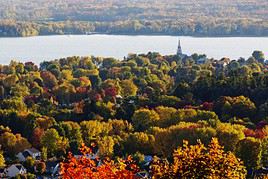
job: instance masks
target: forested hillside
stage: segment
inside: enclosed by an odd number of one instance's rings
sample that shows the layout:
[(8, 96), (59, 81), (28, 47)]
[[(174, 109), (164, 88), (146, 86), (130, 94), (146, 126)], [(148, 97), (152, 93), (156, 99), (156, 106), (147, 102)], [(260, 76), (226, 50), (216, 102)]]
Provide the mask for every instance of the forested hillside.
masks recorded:
[[(62, 161), (69, 151), (78, 154), (78, 148), (84, 145), (97, 147), (99, 158), (108, 157), (115, 159), (119, 157), (134, 156), (135, 163), (143, 168), (144, 155), (157, 156), (162, 158), (154, 160), (151, 166), (157, 167), (149, 169), (157, 176), (179, 176), (183, 175), (196, 176), (222, 176), (222, 171), (229, 173), (229, 178), (245, 178), (245, 169), (250, 173), (268, 165), (268, 68), (262, 52), (256, 50), (250, 58), (231, 61), (227, 57), (220, 60), (207, 59), (205, 55), (194, 54), (188, 57), (172, 56), (163, 56), (157, 53), (151, 53), (138, 55), (133, 54), (121, 61), (111, 58), (81, 57), (72, 57), (44, 62), (38, 66), (29, 61), (25, 64), (13, 61), (8, 65), (0, 65), (0, 142), (4, 157), (10, 159), (5, 163), (11, 163), (16, 160), (16, 154), (32, 146), (42, 151), (42, 162), (52, 158)], [(81, 168), (77, 167), (73, 168), (74, 164), (65, 163), (63, 170), (67, 173), (74, 169), (78, 174), (85, 164), (89, 167), (84, 176), (89, 176), (93, 171), (107, 174), (107, 168), (112, 166), (104, 162), (103, 168), (94, 169), (92, 162), (87, 163), (88, 158), (80, 161), (74, 158), (70, 162), (77, 162)], [(114, 171), (122, 172), (126, 174), (124, 168), (118, 166)], [(30, 165), (26, 163), (30, 172), (34, 164)], [(209, 169), (198, 168), (201, 164)], [(195, 149), (187, 145), (197, 145)], [(194, 156), (196, 150), (201, 152)], [(86, 153), (90, 150), (86, 149), (82, 153)], [(175, 164), (169, 165), (170, 160)], [(163, 170), (164, 166), (170, 169)], [(221, 156), (227, 160), (222, 161)], [(191, 169), (197, 173), (189, 172)], [(224, 148), (219, 147), (220, 143)], [(199, 164), (201, 160), (205, 162)], [(226, 162), (223, 167), (222, 162)]]
[(265, 0), (223, 0), (219, 1), (207, 0), (206, 1), (200, 0), (183, 0), (179, 1), (175, 0), (171, 0), (167, 2), (163, 0), (100, 0), (75, 0), (61, 0), (57, 1), (49, 0), (27, 0), (27, 2), (19, 0), (14, 0), (10, 1), (0, 0), (0, 36), (26, 36), (37, 35), (60, 34), (85, 34), (91, 32), (121, 34), (157, 34), (180, 35), (209, 36), (268, 36), (268, 2)]

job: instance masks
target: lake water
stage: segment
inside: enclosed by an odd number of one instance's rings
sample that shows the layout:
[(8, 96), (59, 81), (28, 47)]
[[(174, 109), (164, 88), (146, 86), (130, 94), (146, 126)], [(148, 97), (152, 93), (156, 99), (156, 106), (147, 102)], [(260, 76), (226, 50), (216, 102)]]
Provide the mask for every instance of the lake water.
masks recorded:
[[(171, 36), (138, 36), (116, 35), (74, 35), (72, 36), (65, 35), (61, 36), (41, 36), (22, 38), (0, 38), (0, 64), (8, 64), (10, 60), (14, 59), (22, 62), (31, 61), (38, 63), (47, 60), (51, 60), (69, 56), (85, 56), (92, 55), (96, 56), (113, 57), (121, 59), (129, 53), (136, 53), (159, 52), (164, 55), (175, 54), (179, 37)], [(193, 53), (207, 54), (208, 57), (219, 59), (223, 57), (228, 57), (232, 59), (237, 59), (241, 57), (249, 58), (254, 50), (260, 50), (264, 52), (267, 59), (268, 55), (268, 37), (237, 37), (215, 38), (184, 37), (180, 37), (183, 52), (189, 55)]]

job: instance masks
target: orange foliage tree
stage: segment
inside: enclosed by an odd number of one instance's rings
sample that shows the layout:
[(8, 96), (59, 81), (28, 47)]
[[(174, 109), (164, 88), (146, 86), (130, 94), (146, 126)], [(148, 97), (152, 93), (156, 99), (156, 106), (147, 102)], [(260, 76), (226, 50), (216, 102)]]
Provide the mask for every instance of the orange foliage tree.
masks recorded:
[(92, 152), (90, 148), (89, 148), (84, 145), (81, 146), (80, 150), (83, 155), (80, 157), (74, 157), (70, 152), (68, 158), (66, 162), (62, 162), (61, 165), (60, 173), (63, 179), (85, 179), (83, 178), (98, 179), (133, 179), (135, 178), (135, 174), (139, 171), (139, 169), (130, 156), (126, 160), (120, 159), (116, 162), (107, 158), (106, 159), (102, 161), (102, 164), (98, 166), (99, 159), (94, 160), (89, 157)]
[[(241, 160), (235, 157), (233, 153), (224, 151), (222, 146), (221, 146), (216, 138), (213, 138), (210, 144), (206, 148), (199, 140), (197, 145), (188, 145), (188, 141), (184, 141), (183, 146), (174, 151), (173, 158), (173, 163), (171, 164), (165, 159), (161, 160), (155, 157), (150, 167), (150, 174), (153, 179), (163, 179), (180, 178), (184, 179), (193, 178), (209, 178), (217, 179), (222, 178), (231, 179), (235, 178), (238, 179), (242, 179), (246, 178), (246, 170)], [(84, 146), (80, 149), (83, 154), (83, 157), (75, 158), (70, 152), (68, 161), (61, 163), (61, 174), (64, 179), (69, 179), (73, 178), (80, 179), (88, 178), (95, 179), (135, 179), (135, 173), (139, 171), (139, 169), (134, 163), (130, 156), (125, 160), (120, 159), (118, 162), (108, 159), (104, 160), (102, 164), (98, 166), (96, 160), (92, 160), (86, 156), (91, 153), (90, 148)]]
[(173, 156), (174, 162), (171, 164), (164, 160), (160, 161), (159, 159), (154, 160), (151, 166), (151, 174), (154, 179), (163, 178), (211, 178), (215, 179), (219, 178), (234, 179), (232, 178), (241, 179), (246, 178), (246, 170), (243, 163), (240, 159), (236, 158), (234, 154), (230, 152), (226, 153), (220, 145), (217, 139), (214, 137), (208, 147), (205, 147), (199, 140), (197, 145), (189, 146), (187, 141), (184, 141), (183, 147), (179, 147), (174, 153)]

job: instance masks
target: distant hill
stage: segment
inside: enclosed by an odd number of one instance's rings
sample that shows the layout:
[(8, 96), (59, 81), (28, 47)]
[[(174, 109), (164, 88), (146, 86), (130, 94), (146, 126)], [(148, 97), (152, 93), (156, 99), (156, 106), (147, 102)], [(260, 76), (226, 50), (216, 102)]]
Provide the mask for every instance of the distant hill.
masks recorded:
[(50, 34), (60, 34), (67, 33), (80, 34), (90, 32), (94, 32), (120, 34), (158, 34), (181, 35), (212, 36), (268, 36), (268, 0), (223, 0), (219, 1), (211, 0), (169, 0), (168, 2), (164, 0), (60, 0), (56, 1), (52, 0), (25, 0), (27, 1), (16, 0), (8, 1), (4, 0), (0, 0), (0, 36), (22, 36)]

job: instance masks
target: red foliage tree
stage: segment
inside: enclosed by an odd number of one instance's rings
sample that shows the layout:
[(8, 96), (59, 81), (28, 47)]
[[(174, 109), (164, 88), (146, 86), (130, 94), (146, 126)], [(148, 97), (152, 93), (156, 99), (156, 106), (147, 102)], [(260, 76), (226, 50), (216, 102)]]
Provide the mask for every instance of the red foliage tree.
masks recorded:
[(268, 130), (265, 128), (261, 128), (263, 129), (258, 129), (254, 130), (250, 129), (245, 129), (244, 132), (245, 136), (248, 137), (252, 137), (260, 139), (263, 139), (268, 136)]
[(117, 95), (117, 89), (114, 87), (109, 87), (105, 89), (105, 96), (114, 97)]
[(99, 167), (97, 164), (99, 160), (94, 160), (89, 158), (88, 156), (92, 153), (90, 148), (89, 148), (84, 145), (83, 144), (80, 150), (83, 155), (82, 157), (77, 157), (79, 158), (74, 157), (70, 152), (69, 156), (66, 162), (62, 162), (61, 165), (61, 169), (60, 173), (63, 179), (82, 179), (86, 178), (97, 179), (103, 178), (101, 179), (134, 179), (135, 177), (135, 173), (139, 171), (139, 168), (135, 165), (133, 160), (129, 157), (125, 160), (120, 159), (118, 162), (116, 162), (107, 158), (107, 159), (103, 160), (101, 165)]
[(40, 145), (42, 135), (44, 134), (44, 129), (42, 129), (38, 127), (36, 128), (35, 128), (32, 134), (32, 139), (31, 137), (32, 143), (32, 145), (37, 148), (38, 148), (42, 145)]
[(210, 102), (204, 102), (201, 106), (202, 111), (203, 110), (212, 111), (214, 106), (214, 104)]

